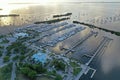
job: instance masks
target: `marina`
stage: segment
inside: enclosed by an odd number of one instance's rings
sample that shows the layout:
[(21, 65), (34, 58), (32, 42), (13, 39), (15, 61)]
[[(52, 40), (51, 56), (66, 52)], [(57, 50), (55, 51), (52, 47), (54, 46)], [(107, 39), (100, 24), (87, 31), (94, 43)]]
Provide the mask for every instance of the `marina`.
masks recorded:
[(76, 28), (72, 30), (67, 33), (64, 34), (57, 38), (53, 40), (48, 42), (46, 45), (45, 45), (41, 47), (48, 46), (54, 46), (55, 44), (68, 38), (80, 31), (85, 29), (86, 28), (81, 29), (83, 28)]
[(119, 28), (120, 22), (119, 3), (74, 3), (70, 2), (72, 3), (56, 4), (56, 3), (48, 5), (44, 4), (20, 4), (22, 5), (16, 4), (9, 4), (4, 7), (0, 6), (1, 10), (0, 11), (1, 16), (0, 19), (0, 79), (3, 80), (37, 80), (41, 79), (62, 80), (120, 80), (119, 72), (120, 73), (119, 63), (120, 59), (119, 49), (120, 45), (119, 43), (120, 37), (119, 39), (120, 26)]

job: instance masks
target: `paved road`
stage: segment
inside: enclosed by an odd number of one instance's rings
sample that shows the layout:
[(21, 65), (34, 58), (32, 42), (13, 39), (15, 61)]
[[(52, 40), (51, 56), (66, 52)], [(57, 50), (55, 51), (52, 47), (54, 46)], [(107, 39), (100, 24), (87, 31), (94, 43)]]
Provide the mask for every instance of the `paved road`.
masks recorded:
[(14, 61), (12, 68), (11, 80), (15, 80), (16, 75), (15, 71), (16, 73), (16, 66)]
[(74, 75), (70, 72), (72, 72), (72, 69), (69, 65), (69, 71), (68, 69), (69, 73), (68, 71), (68, 76), (66, 80), (72, 80), (73, 76)]
[(75, 79), (75, 80), (79, 80), (82, 75), (86, 72), (89, 67), (85, 65), (83, 65), (81, 64), (82, 71), (80, 71), (80, 72)]

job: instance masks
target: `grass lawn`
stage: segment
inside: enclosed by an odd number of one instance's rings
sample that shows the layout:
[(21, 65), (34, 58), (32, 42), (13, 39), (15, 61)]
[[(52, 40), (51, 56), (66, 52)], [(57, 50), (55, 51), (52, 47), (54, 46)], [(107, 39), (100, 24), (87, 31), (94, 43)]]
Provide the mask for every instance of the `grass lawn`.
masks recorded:
[(48, 77), (42, 76), (41, 77), (37, 77), (37, 79), (35, 80), (55, 80), (53, 79)]
[(73, 62), (70, 62), (70, 64), (73, 68), (78, 67), (80, 67), (77, 63)]
[(74, 68), (73, 70), (73, 74), (76, 75), (80, 73), (81, 69), (82, 68)]
[(17, 70), (16, 73), (16, 79), (14, 80), (31, 80), (29, 79), (19, 72), (19, 70)]
[(1, 68), (0, 69), (0, 80), (11, 80), (11, 75), (12, 67), (12, 63), (9, 64)]

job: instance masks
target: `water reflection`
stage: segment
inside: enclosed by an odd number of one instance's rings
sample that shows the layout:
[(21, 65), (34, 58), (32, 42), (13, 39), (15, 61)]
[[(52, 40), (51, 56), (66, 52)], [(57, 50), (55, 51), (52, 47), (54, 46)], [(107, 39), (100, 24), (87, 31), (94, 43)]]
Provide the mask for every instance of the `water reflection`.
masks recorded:
[[(0, 10), (0, 14), (8, 14), (13, 13), (20, 14), (20, 15), (16, 20), (15, 18), (15, 23), (14, 20), (13, 22), (14, 18), (10, 20), (15, 24), (13, 25), (17, 26), (27, 24), (33, 23), (37, 21), (52, 19), (52, 15), (62, 13), (68, 12), (72, 12), (73, 13), (73, 17), (72, 15), (71, 20), (76, 20), (76, 19), (81, 21), (94, 24), (99, 25), (105, 26), (109, 24), (115, 23), (117, 22), (119, 26), (120, 16), (119, 9), (117, 9), (117, 5), (118, 7), (119, 5), (120, 4), (114, 5), (113, 4), (111, 9), (111, 4), (94, 4), (90, 3), (92, 4), (79, 4), (81, 5), (77, 4), (76, 5), (72, 4), (67, 4), (67, 6), (65, 5), (49, 5), (45, 6), (41, 5), (27, 5), (23, 4), (17, 5), (16, 4), (12, 5), (6, 5), (2, 6), (3, 10), (1, 12)], [(13, 24), (9, 22), (10, 19), (5, 18), (6, 21), (1, 21), (3, 25), (0, 26), (3, 26), (7, 24)], [(109, 27), (113, 29), (112, 26), (113, 25), (110, 25), (112, 27)], [(8, 20), (8, 21), (6, 24), (5, 22)], [(74, 6), (76, 7), (73, 7)], [(107, 7), (104, 7), (105, 6)], [(120, 28), (119, 29), (120, 31)]]
[[(71, 21), (76, 20), (82, 22), (82, 21), (85, 22), (91, 23), (101, 27), (106, 28), (117, 31), (120, 31), (120, 12), (119, 8), (120, 4), (110, 4), (112, 3), (106, 4), (100, 4), (90, 3), (92, 4), (86, 3), (79, 3), (77, 4), (67, 4), (46, 6), (36, 5), (30, 5), (16, 8), (15, 5), (9, 5), (14, 7), (12, 9), (6, 10), (7, 8), (8, 7), (2, 8), (7, 11), (1, 11), (0, 12), (0, 13), (4, 14), (2, 13), (8, 14), (13, 13), (20, 14), (20, 16), (18, 17), (4, 17), (0, 18), (0, 26), (4, 26), (9, 26), (11, 30), (14, 27), (10, 27), (9, 25), (14, 26), (20, 26), (22, 25), (34, 23), (34, 22), (43, 20), (52, 19), (52, 15), (57, 14), (59, 14), (67, 12), (72, 12), (73, 14), (71, 17)], [(111, 76), (116, 74), (116, 73), (120, 74), (118, 71), (120, 71), (120, 57), (119, 59), (120, 53), (119, 55), (120, 49), (119, 51), (120, 45), (120, 37), (113, 35), (109, 33), (103, 32), (105, 31), (100, 31), (98, 30), (100, 38), (102, 36), (107, 36), (113, 39), (114, 39), (111, 45), (102, 56), (98, 57), (95, 59), (93, 64), (92, 67), (96, 67), (97, 65), (97, 72), (95, 75), (93, 80), (116, 80), (120, 79), (120, 76), (117, 76), (118, 79), (114, 79), (117, 77)], [(86, 31), (79, 33), (69, 38), (64, 41), (57, 44), (56, 47), (52, 48), (50, 47), (51, 50), (57, 53), (62, 53), (65, 52), (60, 50), (60, 46), (64, 46), (65, 48), (69, 48), (75, 44), (78, 40), (86, 35), (89, 31), (87, 28)], [(98, 39), (94, 37), (92, 37), (82, 45), (75, 49), (79, 52), (76, 52), (76, 55), (74, 53), (73, 58), (75, 55), (75, 57), (77, 56), (80, 61), (83, 62), (80, 59), (79, 55), (83, 53), (89, 53), (89, 51), (92, 52), (96, 47), (99, 42), (100, 39)], [(0, 30), (0, 32), (4, 30), (5, 31), (8, 32), (8, 29), (5, 30), (1, 27)], [(92, 80), (90, 79), (82, 79), (85, 80)], [(20, 4), (19, 6), (21, 6)], [(79, 26), (81, 26), (80, 24)], [(117, 67), (117, 71), (116, 69)], [(114, 78), (111, 78), (112, 77)]]
[(89, 23), (96, 24), (107, 24), (115, 22), (119, 22), (120, 20), (120, 14), (116, 15), (115, 15), (107, 17), (96, 17), (92, 19), (88, 19), (83, 22)]

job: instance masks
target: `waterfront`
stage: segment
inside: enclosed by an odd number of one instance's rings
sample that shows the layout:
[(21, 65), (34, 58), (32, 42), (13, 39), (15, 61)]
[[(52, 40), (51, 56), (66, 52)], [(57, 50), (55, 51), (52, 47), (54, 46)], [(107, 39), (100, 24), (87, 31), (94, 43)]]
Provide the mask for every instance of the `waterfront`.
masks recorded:
[[(48, 19), (52, 19), (52, 15), (57, 14), (59, 14), (67, 12), (71, 12), (74, 14), (70, 17), (72, 18), (66, 22), (72, 23), (73, 20), (76, 20), (90, 23), (95, 24), (98, 26), (120, 32), (120, 26), (119, 28), (120, 22), (119, 24), (120, 20), (119, 19), (114, 19), (114, 15), (115, 16), (116, 16), (115, 18), (119, 18), (120, 16), (120, 11), (119, 9), (120, 3), (80, 3), (78, 4), (72, 3), (68, 4), (51, 5), (45, 6), (47, 5), (32, 5), (24, 6), (21, 8), (9, 11), (12, 13), (20, 14), (20, 17), (14, 17), (16, 18), (10, 17), (4, 18), (0, 18), (1, 23), (0, 24), (3, 27), (0, 27), (0, 32), (8, 32), (8, 30), (11, 31), (14, 27), (12, 26), (20, 26), (29, 24), (34, 23), (34, 22)], [(78, 58), (80, 62), (85, 62), (83, 61), (87, 59), (86, 58), (84, 59), (80, 58), (81, 56), (82, 55), (86, 53), (93, 52), (99, 44), (101, 40), (102, 36), (107, 36), (113, 39), (113, 40), (109, 46), (102, 55), (95, 57), (90, 65), (91, 67), (96, 69), (97, 71), (92, 79), (93, 80), (119, 80), (120, 78), (118, 75), (120, 70), (119, 65), (120, 61), (119, 56), (120, 56), (119, 51), (120, 45), (119, 40), (120, 42), (120, 37), (113, 34), (108, 33), (103, 31), (95, 30), (99, 32), (99, 33), (97, 37), (91, 36), (93, 37), (88, 38), (85, 42), (73, 50), (77, 50), (76, 55), (79, 54), (80, 56), (75, 57), (75, 58), (79, 57)], [(78, 33), (75, 35), (63, 41), (58, 43), (55, 47), (51, 48), (50, 46), (50, 50), (57, 53), (64, 53), (64, 51), (61, 52), (60, 47), (60, 46), (64, 46), (65, 48), (69, 48), (73, 46), (74, 44), (74, 43), (78, 42), (80, 38), (84, 37), (89, 33), (89, 29), (88, 27), (85, 31)], [(103, 20), (104, 19), (107, 17), (112, 17), (113, 20), (109, 21), (108, 22)], [(85, 76), (83, 79), (83, 80), (87, 80)], [(94, 22), (94, 19), (99, 19), (95, 21), (97, 22)], [(10, 6), (16, 6), (14, 5), (16, 4), (12, 5)], [(84, 25), (80, 25), (78, 26), (82, 26)], [(89, 7), (89, 11), (88, 9)], [(88, 80), (90, 80), (89, 78)], [(52, 9), (53, 8), (55, 9)], [(99, 76), (100, 75), (102, 76)]]

